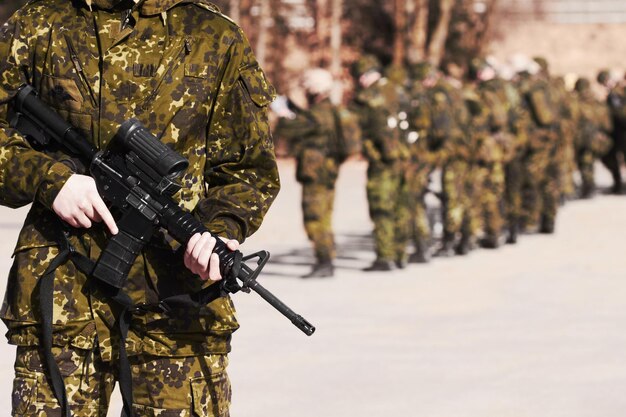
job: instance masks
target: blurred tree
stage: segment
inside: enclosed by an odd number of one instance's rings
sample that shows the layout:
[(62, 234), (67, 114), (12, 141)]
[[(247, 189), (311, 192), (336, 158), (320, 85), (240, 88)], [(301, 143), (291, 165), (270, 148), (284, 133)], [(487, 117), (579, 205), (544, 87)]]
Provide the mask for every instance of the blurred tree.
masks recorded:
[(457, 0), (452, 13), (448, 36), (446, 42), (443, 63), (445, 65), (452, 63), (462, 68), (466, 67), (468, 62), (474, 57), (481, 56), (485, 54), (486, 47), (491, 40), (492, 32), (492, 23), (497, 4), (497, 0)]
[(264, 66), (268, 54), (267, 50), (270, 36), (270, 28), (272, 25), (271, 18), (270, 0), (259, 0), (259, 11), (258, 34), (256, 44), (256, 55), (261, 66)]
[(393, 64), (399, 66), (404, 65), (406, 56), (407, 42), (407, 0), (394, 0), (394, 19), (395, 25), (393, 51)]
[[(437, 19), (428, 44), (427, 51), (427, 59), (434, 64), (438, 66), (440, 65), (445, 53), (445, 48), (452, 17), (452, 9), (454, 5), (454, 0), (438, 0), (440, 1), (430, 3), (438, 3)], [(432, 17), (432, 13), (428, 15)]]
[(426, 59), (426, 49), (428, 34), (429, 6), (428, 0), (407, 0), (407, 15), (408, 19), (407, 28), (408, 34), (407, 45), (407, 60), (410, 64)]
[(341, 48), (342, 44), (342, 30), (341, 19), (343, 11), (343, 0), (332, 0), (331, 11), (331, 38), (330, 42), (331, 56), (330, 70), (335, 80), (335, 85), (331, 94), (332, 101), (337, 104), (340, 103), (343, 95), (343, 89), (340, 81), (339, 81), (342, 76), (342, 68), (343, 66)]
[(235, 22), (239, 22), (240, 20), (241, 4), (240, 0), (229, 0), (229, 5), (228, 12), (229, 10), (229, 15)]

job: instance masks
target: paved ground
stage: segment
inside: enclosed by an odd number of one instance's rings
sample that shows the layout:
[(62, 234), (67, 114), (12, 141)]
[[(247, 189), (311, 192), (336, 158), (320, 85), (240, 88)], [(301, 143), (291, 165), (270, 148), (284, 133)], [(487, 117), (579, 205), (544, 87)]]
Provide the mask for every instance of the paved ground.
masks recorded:
[[(235, 299), (242, 327), (235, 335), (230, 369), (233, 391), (232, 415), (239, 417), (561, 417), (623, 417), (626, 406), (626, 288), (626, 197), (600, 196), (592, 200), (571, 202), (559, 214), (556, 236), (524, 236), (519, 244), (494, 251), (479, 250), (465, 257), (441, 260), (385, 275), (359, 272), (373, 259), (364, 191), (364, 164), (353, 162), (341, 170), (335, 220), (339, 253), (337, 277), (326, 280), (302, 280), (295, 277), (308, 271), (311, 255), (301, 224), (298, 187), (293, 180), (293, 166), (289, 161), (281, 163), (283, 190), (261, 230), (241, 248), (246, 253), (264, 248), (272, 252), (272, 259), (261, 279), (264, 285), (318, 327), (315, 335), (307, 337), (255, 295), (237, 294)], [(10, 254), (24, 211), (0, 210), (0, 226), (4, 237), (0, 242), (0, 278), (5, 279)], [(13, 349), (0, 343), (0, 364), (5, 370), (0, 383), (0, 408), (9, 409)], [(116, 397), (109, 416), (119, 415), (119, 401)]]

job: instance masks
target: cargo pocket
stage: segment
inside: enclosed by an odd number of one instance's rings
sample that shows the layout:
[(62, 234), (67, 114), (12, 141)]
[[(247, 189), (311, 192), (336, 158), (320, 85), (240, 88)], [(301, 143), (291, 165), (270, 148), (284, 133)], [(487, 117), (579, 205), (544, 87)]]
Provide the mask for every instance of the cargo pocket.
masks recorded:
[[(12, 416), (19, 416), (27, 414), (30, 408), (34, 408), (35, 406), (37, 394), (37, 386), (38, 382), (36, 376), (26, 374), (17, 372), (13, 382), (12, 399)], [(35, 410), (30, 410), (31, 414)]]
[(229, 417), (229, 409), (231, 398), (231, 388), (229, 378), (225, 372), (221, 372), (210, 376), (208, 380), (203, 378), (191, 379), (191, 385), (194, 417)]
[(298, 181), (303, 183), (318, 182), (322, 173), (326, 159), (323, 153), (316, 149), (307, 148), (303, 150), (298, 159), (296, 177)]
[(273, 86), (268, 81), (262, 69), (256, 63), (255, 65), (243, 68), (239, 70), (240, 74), (239, 80), (247, 94), (247, 96), (256, 106), (261, 107), (269, 105), (274, 99), (276, 92)]

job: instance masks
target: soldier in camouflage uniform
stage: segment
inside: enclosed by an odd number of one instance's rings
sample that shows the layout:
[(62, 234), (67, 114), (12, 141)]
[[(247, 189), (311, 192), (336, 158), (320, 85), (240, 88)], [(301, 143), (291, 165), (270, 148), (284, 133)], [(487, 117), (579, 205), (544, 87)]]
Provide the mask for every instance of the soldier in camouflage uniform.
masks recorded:
[(531, 120), (529, 112), (525, 106), (521, 95), (515, 84), (515, 79), (505, 81), (504, 85), (509, 109), (508, 113), (509, 129), (513, 140), (510, 157), (505, 164), (505, 191), (504, 198), (508, 232), (507, 243), (513, 244), (517, 242), (520, 220), (522, 209), (522, 190), (524, 167), (524, 159), (527, 151), (528, 141), (528, 131)]
[[(53, 394), (47, 367), (42, 365), (42, 308), (34, 292), (40, 278), (66, 239), (77, 252), (96, 260), (117, 226), (97, 193), (93, 180), (71, 159), (59, 153), (34, 151), (22, 135), (7, 126), (7, 109), (18, 88), (26, 82), (37, 88), (41, 98), (84, 133), (84, 137), (99, 149), (108, 146), (122, 122), (134, 116), (154, 134), (191, 162), (182, 179), (182, 190), (175, 197), (183, 208), (189, 209), (216, 236), (227, 237), (230, 250), (256, 230), (280, 187), (266, 110), (274, 95), (240, 28), (205, 0), (148, 0), (136, 2), (112, 0), (38, 0), (19, 10), (0, 32), (0, 203), (14, 208), (33, 202), (16, 246), (1, 316), (8, 329), (8, 342), (17, 345), (12, 416), (40, 416), (61, 415), (59, 395)], [(231, 299), (225, 296), (197, 309), (170, 310), (146, 309), (134, 315), (125, 345), (132, 367), (133, 415), (204, 416), (229, 416), (230, 386), (226, 372), (232, 332), (238, 328)], [(54, 270), (52, 351), (64, 383), (68, 408), (74, 416), (105, 416), (118, 368), (110, 362), (118, 356), (119, 335), (115, 325), (120, 307), (71, 263), (67, 261)], [(123, 289), (134, 303), (152, 304), (168, 296), (196, 291), (220, 279), (218, 255), (211, 253), (216, 239), (209, 234), (193, 236), (183, 257), (173, 251), (172, 238), (161, 232), (156, 235), (134, 263)]]
[(554, 94), (560, 120), (559, 126), (560, 133), (559, 147), (557, 151), (560, 172), (559, 176), (560, 192), (563, 201), (571, 198), (575, 195), (574, 173), (576, 170), (576, 163), (574, 139), (576, 132), (576, 126), (578, 115), (577, 101), (575, 95), (566, 89), (564, 77), (551, 77), (550, 82)]
[(509, 131), (509, 103), (503, 80), (496, 77), (495, 69), (483, 60), (475, 59), (470, 66), (469, 78), (475, 82), (467, 85), (465, 97), (471, 116), (470, 129), (475, 147), (473, 154), (474, 166), (472, 170), (473, 202), (474, 221), (482, 228), (483, 236), (481, 246), (487, 248), (498, 248), (503, 242), (505, 221), (504, 217), (505, 163), (512, 159), (513, 147), (513, 138)]
[(359, 116), (363, 137), (363, 152), (368, 161), (367, 194), (370, 216), (374, 224), (374, 235), (376, 259), (365, 271), (388, 271), (398, 267), (404, 267), (407, 260), (406, 250), (408, 235), (407, 187), (405, 173), (405, 164), (408, 158), (408, 150), (399, 126), (404, 92), (400, 86), (383, 77), (380, 63), (376, 57), (366, 54), (353, 65), (353, 74), (358, 85), (354, 103), (355, 110)]
[(468, 253), (472, 245), (473, 234), (471, 222), (471, 214), (472, 204), (470, 196), (472, 187), (470, 175), (472, 150), (470, 137), (467, 133), (470, 116), (464, 100), (461, 83), (456, 79), (442, 76), (430, 90), (430, 105), (433, 116), (429, 139), (432, 148), (437, 149), (439, 154), (438, 160), (441, 164), (442, 204), (442, 214), (443, 230), (442, 245), (435, 255), (445, 257)]
[(281, 118), (277, 127), (276, 134), (286, 137), (291, 143), (297, 161), (296, 180), (302, 184), (302, 205), (304, 225), (309, 239), (313, 244), (316, 262), (310, 273), (306, 274), (305, 278), (333, 276), (334, 271), (335, 247), (332, 225), (332, 215), (336, 181), (340, 164), (349, 156), (343, 144), (339, 113), (346, 109), (340, 109), (331, 102), (329, 97), (333, 84), (331, 73), (319, 67), (304, 72), (302, 84), (306, 92), (309, 106), (307, 110), (292, 107), (293, 112), (288, 112)]
[(560, 176), (560, 166), (557, 156), (559, 145), (559, 125), (558, 108), (554, 99), (554, 95), (548, 81), (549, 77), (547, 60), (538, 57), (536, 63), (539, 67), (537, 72), (533, 74), (525, 73), (521, 79), (521, 90), (532, 118), (532, 124), (529, 130), (529, 144), (524, 165), (523, 208), (520, 228), (527, 232), (532, 231), (536, 228), (542, 233), (553, 233), (560, 196), (559, 180)]
[(434, 140), (431, 134), (433, 116), (430, 100), (430, 88), (436, 84), (440, 77), (439, 71), (430, 62), (424, 61), (410, 66), (411, 81), (409, 92), (410, 102), (408, 118), (409, 122), (409, 131), (407, 138), (411, 155), (408, 168), (409, 201), (411, 214), (411, 234), (415, 250), (409, 257), (409, 263), (427, 263), (431, 257), (431, 246), (432, 234), (430, 222), (428, 217), (425, 196), (429, 189), (430, 175), (441, 163), (441, 159), (443, 155), (441, 143)]
[(577, 120), (576, 138), (575, 142), (576, 154), (576, 160), (581, 178), (581, 187), (580, 194), (582, 198), (591, 198), (595, 192), (594, 163), (596, 159), (605, 155), (611, 148), (611, 141), (607, 134), (611, 129), (611, 120), (608, 108), (605, 104), (600, 102), (594, 97), (589, 80), (585, 78), (580, 78), (576, 81), (575, 88), (579, 110), (579, 116)]
[(613, 180), (613, 184), (611, 191), (616, 194), (620, 194), (624, 192), (624, 185), (622, 179), (621, 171), (620, 154), (622, 160), (626, 162), (626, 83), (620, 83), (613, 80), (608, 70), (603, 70), (597, 75), (597, 80), (607, 91), (606, 101), (611, 115), (613, 128), (611, 132), (612, 145), (610, 150), (601, 158), (602, 162), (611, 173)]

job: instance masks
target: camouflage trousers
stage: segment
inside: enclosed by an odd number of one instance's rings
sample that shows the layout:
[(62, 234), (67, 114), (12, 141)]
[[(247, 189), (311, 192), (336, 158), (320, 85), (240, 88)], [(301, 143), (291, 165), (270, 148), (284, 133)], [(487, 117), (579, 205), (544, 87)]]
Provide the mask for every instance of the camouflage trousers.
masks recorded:
[(444, 231), (444, 236), (453, 239), (460, 233), (468, 230), (469, 224), (471, 205), (471, 193), (470, 169), (469, 165), (466, 161), (460, 160), (448, 162), (444, 167), (442, 173), (442, 215)]
[(408, 188), (403, 164), (398, 163), (386, 165), (370, 163), (368, 168), (367, 195), (370, 216), (375, 227), (373, 231), (376, 255), (378, 260), (394, 261), (404, 259), (407, 253), (407, 245), (409, 237), (408, 227), (410, 220)]
[[(228, 360), (224, 354), (192, 357), (171, 357), (141, 356), (131, 357), (133, 384), (133, 411), (136, 416), (145, 417), (167, 416), (172, 417), (228, 417), (231, 394), (230, 384), (226, 371)], [(110, 397), (116, 382), (115, 364), (101, 360), (97, 350), (87, 350), (70, 347), (54, 347), (53, 351), (64, 381), (72, 417), (106, 417)], [(12, 399), (12, 417), (61, 417), (61, 410), (45, 372), (40, 348), (35, 346), (19, 346), (17, 350)]]
[(517, 157), (505, 165), (505, 189), (504, 193), (505, 211), (508, 226), (510, 230), (516, 230), (519, 225), (520, 218), (522, 210), (522, 199), (523, 167), (521, 158)]
[(541, 224), (554, 225), (555, 220), (560, 199), (560, 185), (559, 187), (560, 173), (559, 164), (552, 158), (550, 153), (541, 152), (532, 154), (525, 160), (524, 169), (524, 177), (522, 207), (522, 211), (520, 221), (523, 229), (533, 228)]
[(411, 240), (418, 246), (420, 242), (427, 243), (431, 238), (431, 231), (430, 222), (428, 218), (426, 204), (424, 199), (429, 183), (430, 167), (411, 167), (408, 171), (407, 179), (409, 208), (411, 220), (410, 226)]
[(576, 152), (573, 138), (574, 132), (569, 132), (563, 135), (562, 142), (563, 149), (562, 152), (563, 156), (561, 162), (561, 178), (560, 182), (562, 195), (567, 196), (574, 196), (575, 194), (574, 172), (576, 171)]
[(472, 169), (472, 178), (471, 183), (474, 188), (472, 193), (473, 197), (472, 214), (470, 222), (473, 235), (477, 234), (477, 230), (481, 230), (486, 238), (497, 238), (503, 230), (504, 226), (503, 207), (504, 188), (505, 188), (504, 168), (502, 163), (490, 163), (486, 165), (477, 166)]
[(620, 166), (622, 165), (621, 159), (626, 160), (626, 127), (622, 124), (615, 122), (614, 130), (612, 133), (612, 144), (608, 152), (601, 157), (601, 161), (611, 174), (613, 181), (613, 187), (616, 191), (622, 189), (622, 178)]
[(332, 229), (332, 216), (335, 192), (334, 188), (329, 188), (327, 185), (314, 183), (302, 183), (302, 206), (304, 226), (309, 240), (312, 242), (316, 259), (319, 262), (332, 261), (335, 257), (335, 246), (334, 237)]
[(581, 148), (577, 150), (576, 161), (581, 178), (581, 186), (583, 195), (587, 195), (587, 193), (591, 192), (595, 187), (594, 166), (595, 156), (592, 150), (588, 148)]

